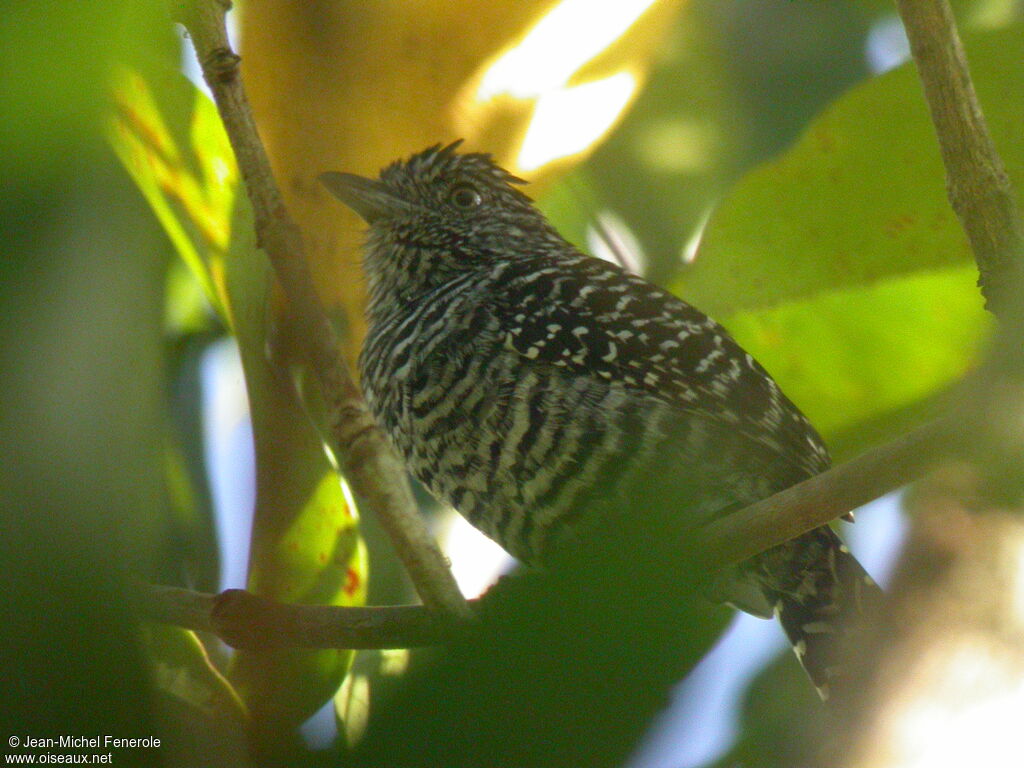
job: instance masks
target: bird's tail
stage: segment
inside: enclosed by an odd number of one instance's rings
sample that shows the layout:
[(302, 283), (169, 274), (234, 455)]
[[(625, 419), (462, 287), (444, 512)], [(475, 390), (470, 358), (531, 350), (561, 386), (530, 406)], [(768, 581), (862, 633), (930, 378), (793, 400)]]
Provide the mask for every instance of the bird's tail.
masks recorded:
[(766, 596), (771, 604), (801, 664), (824, 700), (828, 699), (834, 682), (841, 676), (840, 652), (850, 631), (860, 625), (864, 613), (876, 606), (883, 593), (831, 528), (824, 526), (765, 552), (752, 562)]

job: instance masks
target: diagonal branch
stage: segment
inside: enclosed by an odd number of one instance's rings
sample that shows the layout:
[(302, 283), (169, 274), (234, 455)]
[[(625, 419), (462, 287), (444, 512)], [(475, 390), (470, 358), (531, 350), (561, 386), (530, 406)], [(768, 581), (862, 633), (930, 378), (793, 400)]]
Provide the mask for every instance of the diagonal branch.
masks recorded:
[(462, 616), (469, 612), (445, 560), (418, 513), (401, 461), (396, 457), (370, 415), (358, 389), (342, 361), (337, 338), (311, 280), (300, 230), (286, 209), (254, 121), (239, 72), (240, 59), (229, 46), (224, 18), (230, 3), (219, 0), (199, 0), (176, 5), (177, 15), (191, 35), (205, 79), (210, 87), (238, 163), (253, 210), (258, 243), (265, 250), (288, 299), (290, 318), (327, 403), (331, 446), (352, 489), (369, 504), (387, 532), (427, 608)]
[(930, 422), (886, 444), (874, 448), (849, 461), (753, 504), (717, 519), (697, 532), (695, 548), (701, 561), (713, 568), (741, 561), (838, 518), (844, 514), (902, 486), (926, 473), (941, 460), (956, 453), (961, 439), (956, 420), (950, 417)]
[[(285, 605), (235, 589), (215, 596), (174, 588), (140, 585), (134, 589), (135, 603), (142, 617), (199, 630), (212, 631), (234, 647), (293, 646), (327, 648), (387, 648), (437, 644), (456, 638), (469, 624), (464, 617), (440, 616), (421, 606), (398, 606), (355, 608), (303, 605)], [(846, 512), (911, 481), (928, 471), (936, 462), (956, 451), (959, 441), (954, 419), (933, 422), (855, 459), (743, 509), (731, 513), (700, 529), (688, 546), (701, 567), (713, 569), (741, 560), (828, 522)]]

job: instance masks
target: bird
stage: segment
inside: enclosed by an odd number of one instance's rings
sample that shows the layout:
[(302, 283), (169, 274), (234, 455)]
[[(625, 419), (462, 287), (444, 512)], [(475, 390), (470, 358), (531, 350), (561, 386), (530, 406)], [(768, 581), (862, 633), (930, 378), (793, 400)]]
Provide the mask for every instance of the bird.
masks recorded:
[[(499, 166), (489, 154), (461, 151), (459, 142), (432, 147), (386, 166), (375, 179), (334, 171), (319, 175), (320, 183), (367, 222), (362, 262), (368, 285), (367, 332), (359, 358), (360, 379), (370, 411), (419, 482), (520, 561), (542, 565), (558, 548), (579, 545), (581, 532), (605, 516), (662, 507), (690, 526), (754, 502), (829, 468), (830, 458), (821, 436), (762, 366), (715, 321), (681, 299), (621, 267), (581, 252), (557, 232), (520, 188), (525, 182)], [(879, 589), (830, 526), (822, 526), (727, 570), (710, 588), (719, 599), (760, 617), (777, 616), (803, 667), (824, 700), (839, 670), (836, 643)]]

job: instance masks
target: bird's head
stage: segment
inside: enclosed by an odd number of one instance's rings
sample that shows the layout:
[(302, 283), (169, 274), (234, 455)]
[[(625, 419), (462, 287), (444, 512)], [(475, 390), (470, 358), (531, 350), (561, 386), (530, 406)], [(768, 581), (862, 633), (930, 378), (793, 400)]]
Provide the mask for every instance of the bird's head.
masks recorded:
[(516, 186), (525, 183), (500, 167), (486, 154), (456, 152), (461, 141), (444, 147), (437, 145), (385, 168), (377, 180), (339, 172), (322, 173), (318, 179), (337, 197), (370, 224), (364, 264), (374, 294), (389, 292), (389, 298), (408, 298), (439, 285), (468, 270), (489, 270), (497, 259), (514, 259), (542, 252), (561, 240), (528, 198)]

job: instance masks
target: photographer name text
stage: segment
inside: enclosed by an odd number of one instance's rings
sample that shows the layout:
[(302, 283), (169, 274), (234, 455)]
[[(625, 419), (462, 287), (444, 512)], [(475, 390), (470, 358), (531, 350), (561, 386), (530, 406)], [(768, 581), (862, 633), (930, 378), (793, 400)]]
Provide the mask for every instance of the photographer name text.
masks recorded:
[(59, 737), (51, 737), (43, 738), (26, 736), (17, 741), (12, 738), (10, 746), (19, 746), (25, 748), (67, 749), (89, 749), (158, 748), (161, 744), (160, 739), (155, 737), (132, 738), (116, 737), (108, 735), (88, 736), (63, 735)]

